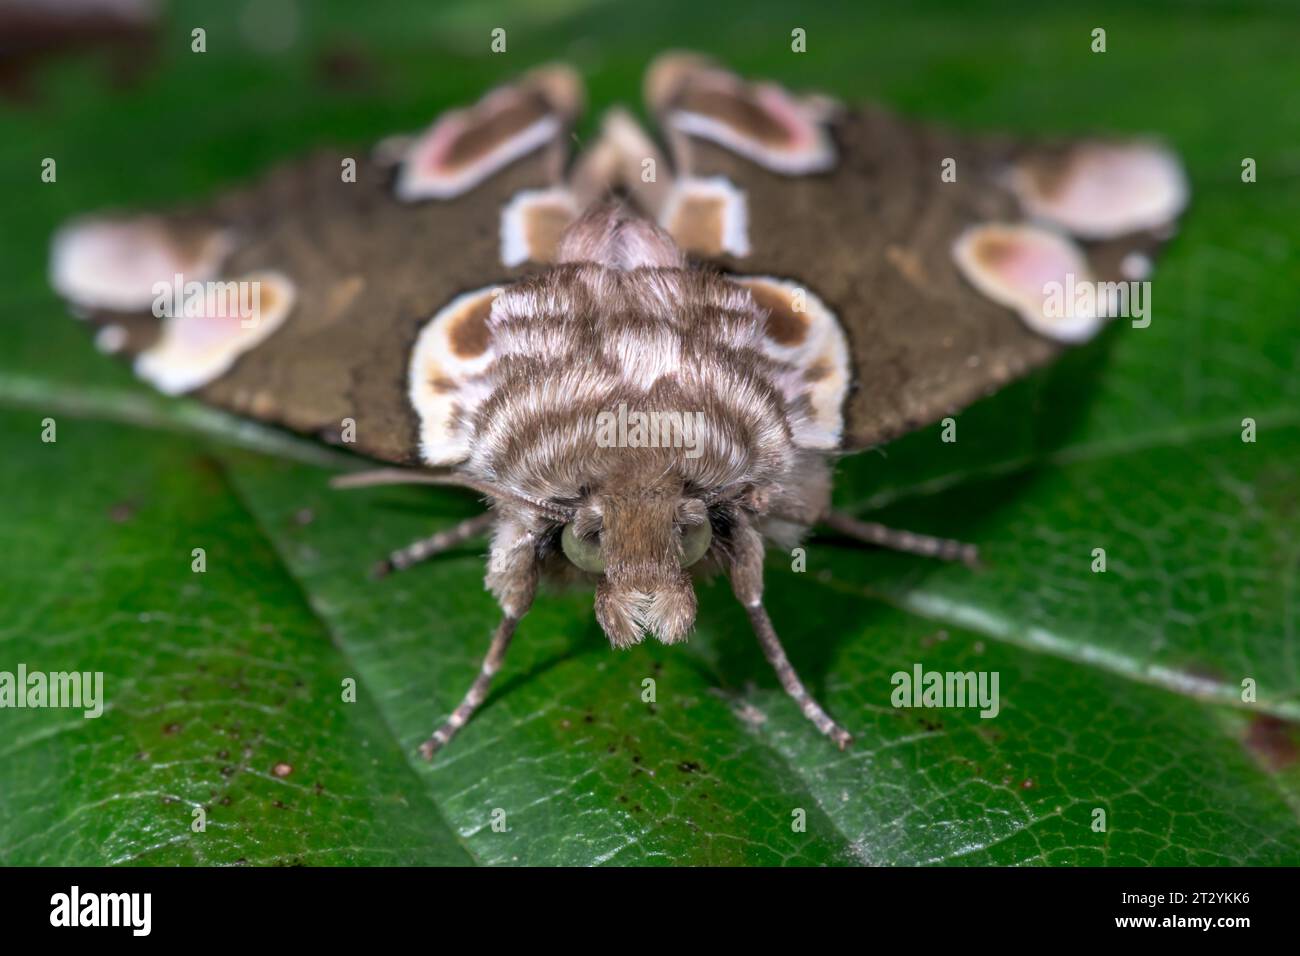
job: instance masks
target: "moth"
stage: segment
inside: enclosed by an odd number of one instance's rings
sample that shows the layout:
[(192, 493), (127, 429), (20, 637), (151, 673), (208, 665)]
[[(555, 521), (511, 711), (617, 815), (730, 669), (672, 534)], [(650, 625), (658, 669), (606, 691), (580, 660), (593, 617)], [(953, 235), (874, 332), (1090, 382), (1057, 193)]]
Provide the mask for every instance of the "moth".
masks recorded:
[(78, 219), (53, 238), (51, 283), (95, 329), (100, 349), (129, 356), (138, 375), (159, 389), (352, 447), (389, 467), (342, 477), (343, 487), (399, 481), (464, 486), (487, 500), (485, 513), (392, 552), (387, 567), (401, 570), (474, 538), (491, 537), (486, 583), (503, 613), (468, 693), (420, 749), (427, 758), (448, 742), (481, 704), (543, 579), (584, 582), (594, 587), (594, 614), (613, 647), (685, 641), (694, 626), (697, 576), (724, 573), (780, 683), (818, 730), (843, 749), (852, 737), (811, 695), (792, 666), (763, 603), (764, 547), (792, 548), (818, 524), (872, 545), (973, 563), (974, 546), (859, 521), (829, 507), (835, 461), (941, 419), (1095, 335), (1116, 310), (1105, 303), (1050, 308), (1053, 285), (1143, 281), (1188, 198), (1179, 160), (1155, 142), (1096, 138), (1038, 143), (946, 132), (870, 106), (851, 110), (828, 98), (743, 79), (701, 56), (672, 52), (654, 62), (644, 79), (645, 100), (663, 135), (657, 143), (621, 108), (605, 114), (593, 139), (571, 159), (568, 149), (584, 97), (578, 76), (565, 66), (542, 66), (414, 135), (385, 139), (366, 157), (325, 150), (202, 205), (167, 213)]

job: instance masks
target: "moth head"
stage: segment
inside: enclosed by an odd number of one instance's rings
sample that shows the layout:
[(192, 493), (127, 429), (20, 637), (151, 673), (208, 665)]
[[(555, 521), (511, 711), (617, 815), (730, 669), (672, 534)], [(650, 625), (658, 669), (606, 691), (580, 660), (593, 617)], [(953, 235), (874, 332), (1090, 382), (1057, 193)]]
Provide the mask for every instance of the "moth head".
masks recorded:
[(683, 640), (693, 629), (697, 606), (691, 570), (703, 565), (717, 543), (708, 507), (702, 499), (685, 493), (680, 482), (667, 480), (645, 487), (628, 487), (590, 495), (559, 532), (559, 549), (567, 562), (596, 580), (595, 611), (597, 619), (614, 647), (632, 646), (650, 635), (668, 644)]

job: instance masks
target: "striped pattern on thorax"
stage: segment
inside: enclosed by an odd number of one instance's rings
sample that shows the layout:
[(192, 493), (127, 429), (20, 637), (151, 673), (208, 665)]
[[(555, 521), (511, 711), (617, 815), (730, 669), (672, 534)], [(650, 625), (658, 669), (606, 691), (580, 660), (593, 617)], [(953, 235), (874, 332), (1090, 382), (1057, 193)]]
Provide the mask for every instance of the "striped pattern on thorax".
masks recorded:
[[(708, 490), (779, 480), (796, 457), (781, 378), (794, 372), (762, 353), (764, 316), (748, 292), (718, 274), (682, 268), (619, 269), (586, 263), (561, 265), (500, 292), (488, 319), (496, 358), (473, 386), (485, 396), (467, 423), (473, 437), (467, 471), (532, 497), (572, 499), (615, 478), (628, 483), (673, 469), (686, 485)], [(621, 404), (629, 411), (699, 414), (698, 455), (687, 457), (681, 448), (603, 447), (597, 437), (600, 413), (616, 413)]]

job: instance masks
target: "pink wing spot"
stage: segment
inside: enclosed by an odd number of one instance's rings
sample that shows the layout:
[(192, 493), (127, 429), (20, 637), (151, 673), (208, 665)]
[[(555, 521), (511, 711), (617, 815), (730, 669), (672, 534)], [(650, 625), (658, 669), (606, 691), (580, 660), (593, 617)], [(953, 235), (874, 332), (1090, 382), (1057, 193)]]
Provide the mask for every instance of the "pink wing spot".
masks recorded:
[(435, 125), (421, 145), (416, 160), (421, 167), (430, 172), (435, 172), (441, 169), (445, 163), (453, 145), (463, 133), (467, 125), (461, 115), (452, 115)]
[(788, 149), (792, 152), (810, 151), (817, 147), (819, 130), (817, 125), (802, 107), (783, 88), (770, 84), (763, 84), (756, 88), (755, 99), (758, 105), (765, 109), (770, 118), (786, 130), (788, 135)]
[(977, 289), (992, 300), (1016, 310), (1030, 327), (1041, 334), (1063, 341), (1083, 341), (1096, 332), (1103, 320), (1095, 309), (1076, 307), (1072, 290), (1093, 281), (1088, 264), (1081, 250), (1071, 240), (1050, 231), (1030, 226), (994, 223), (971, 227), (959, 237), (953, 248), (954, 260), (963, 276)]
[(805, 175), (834, 167), (837, 153), (825, 125), (832, 111), (824, 98), (794, 96), (780, 86), (768, 83), (750, 84), (733, 74), (692, 56), (669, 55), (653, 67), (646, 83), (652, 105), (668, 114), (668, 124), (689, 135), (714, 142), (769, 169), (788, 175)]
[(1113, 143), (1095, 142), (1076, 146), (1054, 167), (1041, 157), (1020, 163), (1011, 174), (1011, 184), (1028, 215), (1056, 224), (1085, 239), (1106, 239), (1138, 231), (1161, 228), (1173, 222), (1187, 204), (1188, 190), (1185, 175), (1176, 157), (1167, 150), (1147, 143)]
[(581, 86), (573, 72), (561, 67), (543, 67), (525, 76), (519, 83), (492, 91), (471, 108), (452, 111), (439, 118), (410, 146), (402, 160), (394, 192), (400, 200), (451, 199), (470, 190), (507, 165), (554, 140), (578, 108), (582, 97)]
[(178, 273), (188, 280), (204, 281), (214, 273), (230, 247), (229, 238), (215, 229), (205, 234), (197, 231), (184, 242), (164, 220), (151, 216), (120, 220), (90, 219), (74, 222), (59, 230), (52, 243), (50, 282), (60, 295), (79, 306), (129, 312), (149, 309), (157, 297), (156, 285), (171, 284)]
[(245, 330), (257, 327), (266, 311), (276, 309), (276, 295), (272, 286), (258, 282), (213, 282), (200, 284), (195, 292), (185, 298), (182, 313), (174, 318), (174, 332), (178, 341), (187, 348), (201, 350), (210, 348), (243, 335)]
[(158, 342), (137, 357), (135, 367), (136, 373), (167, 394), (180, 394), (204, 386), (227, 372), (239, 356), (254, 348), (274, 332), (288, 316), (296, 296), (295, 286), (280, 273), (267, 272), (251, 274), (237, 281), (192, 283), (178, 313), (164, 315), (162, 334)]

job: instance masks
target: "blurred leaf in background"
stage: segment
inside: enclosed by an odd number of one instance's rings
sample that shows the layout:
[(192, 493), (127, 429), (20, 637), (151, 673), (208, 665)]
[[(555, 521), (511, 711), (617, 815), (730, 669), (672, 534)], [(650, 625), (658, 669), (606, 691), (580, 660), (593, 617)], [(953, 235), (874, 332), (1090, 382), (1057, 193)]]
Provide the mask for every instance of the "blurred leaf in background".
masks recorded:
[[(62, 710), (0, 710), (0, 861), (11, 864), (182, 863), (1300, 864), (1300, 614), (1300, 342), (1295, 291), (1300, 263), (1300, 84), (1295, 83), (1296, 16), (1290, 3), (912, 5), (888, 10), (856, 5), (534, 2), (370, 4), (259, 2), (167, 4), (148, 67), (125, 86), (107, 81), (95, 57), (66, 56), (36, 68), (29, 98), (0, 115), (0, 502), (0, 670), (103, 670), (108, 704), (96, 721)], [(475, 545), (377, 583), (366, 572), (390, 547), (474, 513), (477, 504), (456, 492), (399, 488), (337, 494), (325, 485), (343, 457), (316, 445), (154, 395), (96, 350), (46, 286), (48, 236), (63, 219), (93, 209), (160, 206), (200, 198), (319, 143), (362, 144), (409, 129), (539, 61), (569, 59), (587, 76), (592, 103), (579, 140), (609, 104), (638, 101), (641, 70), (670, 46), (704, 50), (740, 70), (961, 127), (1030, 133), (1155, 132), (1180, 151), (1193, 181), (1193, 207), (1156, 270), (1151, 327), (1114, 326), (1101, 342), (962, 414), (955, 445), (931, 428), (841, 465), (837, 501), (855, 514), (980, 543), (987, 567), (973, 572), (814, 537), (805, 574), (774, 553), (769, 573), (770, 610), (799, 670), (858, 740), (842, 754), (815, 734), (778, 688), (724, 582), (702, 587), (699, 629), (688, 646), (611, 652), (582, 593), (545, 596), (530, 614), (485, 709), (431, 766), (414, 749), (470, 683), (496, 617)], [(1001, 713), (892, 708), (890, 676), (919, 662), (928, 670), (998, 672)], [(508, 30), (507, 53), (489, 51), (494, 27)], [(57, 159), (57, 183), (41, 182), (43, 159)], [(806, 30), (807, 53), (790, 51), (793, 28)], [(1090, 51), (1094, 28), (1107, 29), (1107, 52)], [(206, 54), (189, 50), (194, 28), (206, 30)], [(57, 421), (57, 443), (41, 442), (43, 419)], [(191, 550), (202, 547), (208, 571), (191, 573)], [(1258, 182), (1241, 181), (1243, 159), (1256, 160)], [(1107, 552), (1106, 573), (1091, 572), (1095, 548)]]

